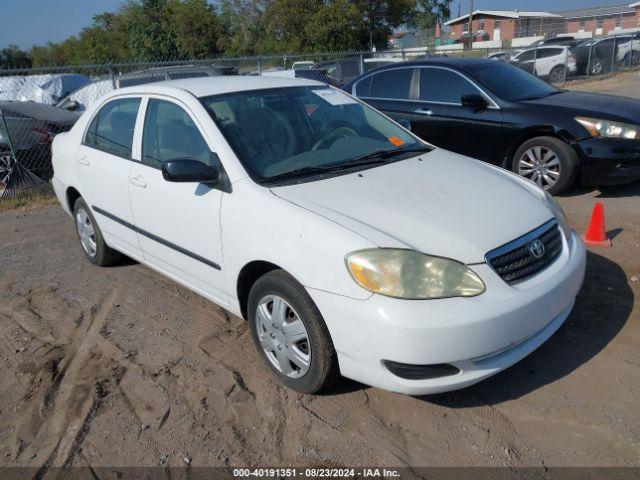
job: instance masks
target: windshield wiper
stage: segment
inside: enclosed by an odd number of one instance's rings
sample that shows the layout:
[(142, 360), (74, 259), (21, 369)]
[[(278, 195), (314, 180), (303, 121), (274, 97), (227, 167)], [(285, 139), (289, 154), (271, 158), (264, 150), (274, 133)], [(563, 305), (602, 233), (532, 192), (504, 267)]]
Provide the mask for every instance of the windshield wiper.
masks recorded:
[(427, 152), (432, 150), (432, 147), (426, 146), (412, 148), (398, 149), (381, 149), (345, 162), (334, 165), (334, 168), (341, 170), (343, 169), (356, 167), (364, 165), (368, 165), (382, 163), (387, 159), (392, 157), (406, 153), (410, 153)]
[(292, 179), (294, 179), (302, 177), (335, 172), (367, 165), (373, 165), (383, 163), (389, 158), (406, 153), (414, 153), (431, 151), (432, 147), (426, 146), (402, 149), (394, 149), (390, 150), (386, 149), (377, 150), (370, 153), (347, 161), (319, 166), (307, 166), (303, 167), (264, 178), (267, 182)]
[(326, 166), (307, 166), (300, 168), (263, 178), (267, 181), (276, 181), (281, 180), (292, 179), (312, 175), (325, 173), (329, 170), (334, 170), (334, 168), (330, 168)]

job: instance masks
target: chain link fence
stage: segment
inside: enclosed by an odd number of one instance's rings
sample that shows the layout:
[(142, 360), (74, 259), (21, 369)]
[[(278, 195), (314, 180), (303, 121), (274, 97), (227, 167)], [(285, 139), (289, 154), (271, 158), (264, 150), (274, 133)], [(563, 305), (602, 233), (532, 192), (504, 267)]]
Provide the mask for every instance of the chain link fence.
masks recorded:
[(640, 33), (630, 33), (581, 41), (569, 40), (541, 41), (527, 47), (513, 48), (482, 48), (466, 49), (460, 44), (430, 48), (416, 48), (378, 52), (347, 52), (316, 54), (297, 54), (152, 62), (139, 62), (103, 65), (80, 65), (34, 69), (0, 70), (0, 202), (18, 199), (37, 193), (50, 191), (49, 181), (53, 173), (51, 163), (51, 143), (56, 134), (70, 129), (81, 114), (102, 96), (118, 88), (172, 79), (228, 75), (248, 75), (308, 78), (339, 87), (365, 72), (386, 64), (435, 57), (460, 57), (487, 58), (511, 63), (552, 83), (561, 84), (576, 78), (598, 76), (638, 67), (640, 63)]

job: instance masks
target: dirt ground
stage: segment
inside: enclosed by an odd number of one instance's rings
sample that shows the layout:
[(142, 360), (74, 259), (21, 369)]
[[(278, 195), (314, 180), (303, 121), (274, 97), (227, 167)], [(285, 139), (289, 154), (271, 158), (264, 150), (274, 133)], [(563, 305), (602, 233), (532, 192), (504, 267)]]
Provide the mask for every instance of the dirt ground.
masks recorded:
[(421, 398), (393, 394), (345, 380), (323, 396), (300, 395), (280, 386), (261, 362), (253, 346), (246, 323), (147, 268), (128, 260), (106, 270), (90, 265), (83, 257), (70, 220), (57, 205), (0, 212), (0, 466), (185, 466), (311, 465), (320, 466), (640, 466), (640, 305), (640, 184), (600, 190), (579, 188), (560, 198), (573, 227), (584, 232), (591, 208), (596, 201), (604, 202), (613, 248), (590, 251), (585, 285), (566, 324), (536, 352), (506, 371), (467, 390)]

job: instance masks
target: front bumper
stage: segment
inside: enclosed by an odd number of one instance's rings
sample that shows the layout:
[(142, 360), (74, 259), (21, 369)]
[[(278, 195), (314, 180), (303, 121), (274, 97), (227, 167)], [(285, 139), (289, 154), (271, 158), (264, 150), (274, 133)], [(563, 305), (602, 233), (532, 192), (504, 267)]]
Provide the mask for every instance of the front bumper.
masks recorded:
[(588, 185), (612, 185), (629, 183), (640, 179), (640, 141), (636, 140), (597, 138), (591, 137), (575, 143), (574, 148), (580, 159), (580, 171), (581, 183)]
[[(585, 251), (583, 243), (575, 232), (567, 239), (563, 238), (564, 247), (561, 256), (548, 268), (520, 284), (508, 285), (486, 264), (471, 266), (485, 281), (488, 290), (478, 297), (419, 301), (403, 300), (374, 295), (366, 300), (358, 300), (313, 289), (307, 289), (324, 317), (338, 355), (341, 373), (346, 377), (387, 390), (413, 395), (432, 394), (466, 387), (503, 370), (526, 356), (547, 340), (562, 324), (569, 314), (584, 277), (585, 263)], [(459, 374), (431, 379), (411, 380), (394, 375), (384, 365), (384, 360), (413, 365), (451, 364), (460, 370)]]

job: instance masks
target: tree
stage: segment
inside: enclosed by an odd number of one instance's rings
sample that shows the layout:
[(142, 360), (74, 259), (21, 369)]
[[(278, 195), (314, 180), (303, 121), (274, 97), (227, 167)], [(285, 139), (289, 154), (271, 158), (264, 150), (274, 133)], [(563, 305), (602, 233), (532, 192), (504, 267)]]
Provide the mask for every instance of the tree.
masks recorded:
[(436, 23), (442, 24), (450, 18), (451, 12), (451, 6), (452, 0), (416, 0), (415, 5), (414, 12), (409, 23), (412, 26), (427, 31), (435, 27)]
[(324, 4), (310, 19), (305, 26), (304, 33), (312, 50), (317, 52), (346, 51), (360, 48), (366, 35), (362, 18), (357, 5), (348, 0), (334, 0)]
[(10, 44), (9, 46), (1, 50), (0, 51), (0, 68), (4, 69), (19, 68), (30, 68), (32, 65), (32, 60), (31, 56), (28, 52), (21, 50), (17, 45)]

